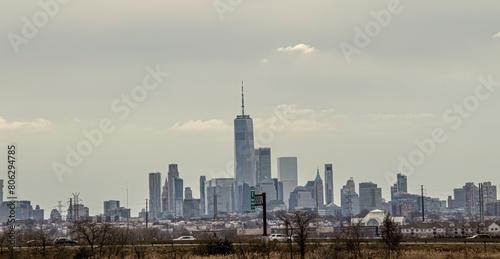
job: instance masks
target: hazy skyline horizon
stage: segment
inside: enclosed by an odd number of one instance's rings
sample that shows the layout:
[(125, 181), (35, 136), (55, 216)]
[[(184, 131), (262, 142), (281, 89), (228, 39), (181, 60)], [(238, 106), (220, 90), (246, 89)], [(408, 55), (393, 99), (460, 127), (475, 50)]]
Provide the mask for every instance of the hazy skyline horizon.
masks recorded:
[[(432, 3), (393, 0), (374, 2), (328, 0), (319, 3), (278, 1), (268, 2), (215, 0), (196, 3), (148, 0), (138, 3), (54, 0), (43, 0), (38, 2), (18, 1), (0, 4), (0, 85), (2, 92), (0, 107), (0, 143), (6, 155), (8, 143), (18, 144), (18, 189), (21, 199), (28, 199), (46, 209), (45, 218), (60, 200), (66, 207), (72, 192), (80, 192), (80, 197), (93, 215), (102, 212), (104, 200), (119, 200), (125, 207), (127, 198), (134, 217), (143, 206), (148, 195), (148, 173), (159, 171), (164, 182), (169, 164), (177, 164), (185, 187), (192, 187), (194, 197), (199, 197), (199, 175), (206, 175), (208, 180), (218, 177), (234, 177), (233, 119), (241, 112), (241, 79), (245, 85), (245, 113), (254, 118), (255, 148), (271, 147), (271, 177), (277, 177), (277, 157), (298, 157), (299, 185), (314, 179), (318, 166), (324, 179), (324, 164), (333, 163), (335, 204), (339, 203), (340, 189), (351, 176), (356, 183), (372, 181), (382, 188), (384, 198), (389, 199), (390, 184), (402, 163), (407, 172), (409, 193), (418, 193), (423, 184), (427, 195), (444, 199), (467, 182), (500, 184), (498, 153), (500, 122), (496, 113), (500, 107), (500, 18), (497, 13), (500, 3), (490, 0), (475, 5), (463, 0)], [(68, 162), (65, 156), (79, 148), (89, 155)], [(7, 164), (4, 158), (0, 163), (5, 181)]]

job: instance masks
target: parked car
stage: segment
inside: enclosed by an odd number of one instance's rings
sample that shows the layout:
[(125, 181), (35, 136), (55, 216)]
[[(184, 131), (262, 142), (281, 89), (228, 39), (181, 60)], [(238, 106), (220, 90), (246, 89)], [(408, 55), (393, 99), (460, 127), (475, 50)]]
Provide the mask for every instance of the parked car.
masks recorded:
[(54, 240), (54, 244), (78, 244), (78, 242), (69, 238), (65, 237), (59, 237)]
[(299, 239), (299, 235), (295, 234), (294, 234), (289, 237), (287, 238), (290, 240), (294, 242), (298, 241)]
[(272, 234), (269, 236), (269, 240), (272, 241), (284, 242), (288, 240), (287, 236), (283, 234)]
[(487, 234), (477, 234), (470, 237), (467, 237), (467, 239), (487, 239), (491, 238), (491, 236)]
[(192, 236), (182, 236), (180, 237), (179, 237), (175, 239), (172, 240), (176, 241), (191, 240), (196, 240), (196, 238)]
[(40, 242), (37, 240), (30, 240), (26, 242), (26, 245), (29, 246), (39, 246), (41, 242)]

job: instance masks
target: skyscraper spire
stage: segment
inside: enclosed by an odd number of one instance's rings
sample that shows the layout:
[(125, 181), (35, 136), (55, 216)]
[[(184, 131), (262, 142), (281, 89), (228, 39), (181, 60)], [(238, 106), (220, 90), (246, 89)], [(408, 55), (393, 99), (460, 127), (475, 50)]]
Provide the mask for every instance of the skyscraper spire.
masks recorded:
[(242, 114), (244, 117), (244, 92), (243, 83), (243, 79), (241, 83), (242, 91)]

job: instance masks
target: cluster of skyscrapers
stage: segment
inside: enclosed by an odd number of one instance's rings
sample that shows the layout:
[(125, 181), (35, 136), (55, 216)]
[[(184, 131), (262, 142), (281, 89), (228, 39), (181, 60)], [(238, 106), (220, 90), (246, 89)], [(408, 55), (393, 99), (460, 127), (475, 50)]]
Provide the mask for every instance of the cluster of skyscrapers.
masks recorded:
[(413, 212), (423, 210), (432, 212), (445, 210), (462, 209), (465, 215), (484, 215), (485, 211), (498, 209), (500, 206), (496, 199), (496, 187), (489, 182), (481, 184), (479, 188), (472, 183), (468, 183), (462, 188), (454, 189), (455, 199), (449, 198), (447, 207), (446, 202), (437, 198), (426, 197), (422, 194), (408, 194), (407, 177), (401, 173), (397, 174), (397, 181), (391, 188), (391, 201), (386, 202), (382, 197), (382, 189), (372, 182), (360, 182), (358, 194), (353, 178), (349, 179), (340, 191), (340, 206), (334, 205), (333, 164), (324, 164), (324, 178), (321, 177), (319, 167), (316, 171), (316, 177), (307, 182), (304, 186), (298, 186), (298, 166), (297, 157), (277, 157), (277, 178), (271, 178), (271, 147), (254, 147), (253, 119), (245, 111), (243, 88), (242, 85), (242, 98), (241, 115), (237, 115), (234, 121), (234, 155), (235, 167), (234, 178), (221, 178), (207, 179), (205, 175), (200, 177), (200, 199), (193, 199), (190, 187), (184, 188), (176, 163), (169, 165), (168, 175), (161, 190), (161, 175), (158, 171), (149, 174), (149, 209), (151, 217), (157, 218), (174, 217), (223, 217), (231, 213), (243, 214), (251, 210), (250, 190), (254, 188), (257, 194), (266, 192), (268, 209), (285, 209), (292, 210), (300, 208), (307, 208), (316, 209), (320, 214), (344, 217), (357, 215), (361, 213), (378, 209), (387, 211), (396, 216), (411, 216)]

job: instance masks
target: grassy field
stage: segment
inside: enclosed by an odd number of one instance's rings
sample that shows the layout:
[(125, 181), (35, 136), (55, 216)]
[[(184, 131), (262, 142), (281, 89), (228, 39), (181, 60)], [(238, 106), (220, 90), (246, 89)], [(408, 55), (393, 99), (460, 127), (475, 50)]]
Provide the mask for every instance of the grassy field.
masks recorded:
[[(232, 250), (223, 252), (231, 252), (226, 255), (211, 255), (217, 250), (208, 250), (206, 246), (196, 247), (147, 246), (128, 246), (119, 251), (104, 248), (100, 250), (94, 247), (94, 256), (88, 257), (91, 255), (89, 247), (49, 247), (44, 254), (40, 249), (31, 248), (25, 248), (15, 251), (15, 258), (121, 258), (125, 259), (140, 258), (148, 258), (157, 259), (164, 258), (187, 259), (198, 259), (205, 258), (220, 259), (275, 258), (300, 258), (297, 246), (290, 247), (285, 244), (256, 244), (247, 246), (232, 246)], [(417, 259), (436, 258), (448, 258), (452, 259), (471, 258), (500, 258), (500, 245), (462, 244), (438, 245), (404, 245), (397, 251), (389, 253), (385, 250), (382, 244), (375, 244), (361, 245), (359, 249), (348, 246), (344, 243), (339, 242), (328, 245), (309, 245), (307, 249), (306, 258), (310, 259), (351, 258), (413, 258)], [(0, 258), (10, 258), (10, 252), (5, 250), (0, 253)]]

